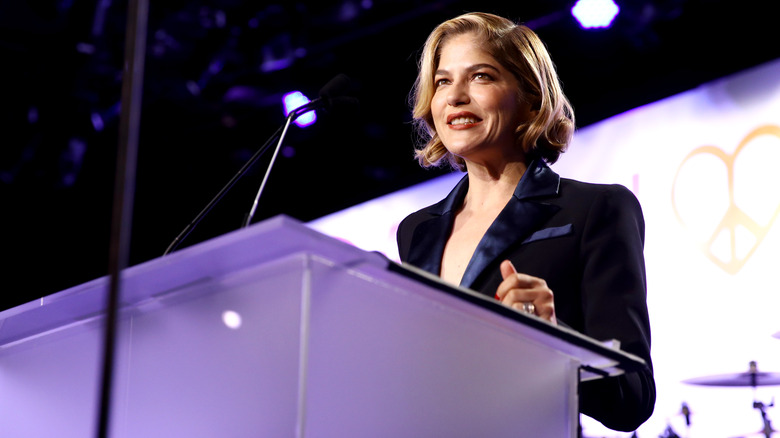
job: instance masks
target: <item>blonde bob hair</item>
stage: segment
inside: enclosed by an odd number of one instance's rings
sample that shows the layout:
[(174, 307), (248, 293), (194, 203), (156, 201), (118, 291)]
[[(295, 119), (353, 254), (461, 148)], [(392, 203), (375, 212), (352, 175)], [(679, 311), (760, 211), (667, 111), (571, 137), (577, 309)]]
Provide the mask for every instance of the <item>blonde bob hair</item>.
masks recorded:
[(441, 48), (449, 37), (473, 32), (484, 44), (484, 49), (517, 78), (519, 83), (518, 98), (529, 103), (533, 112), (531, 119), (518, 126), (515, 131), (518, 146), (523, 148), (527, 162), (540, 157), (552, 165), (566, 149), (573, 135), (575, 124), (573, 110), (561, 87), (554, 65), (544, 44), (530, 28), (499, 16), (485, 13), (468, 13), (444, 22), (437, 26), (429, 36), (422, 50), (418, 65), (418, 75), (410, 97), (415, 128), (425, 143), (420, 145), (414, 153), (422, 167), (434, 167), (446, 162), (456, 169), (465, 171), (465, 162), (462, 158), (450, 153), (442, 143), (434, 127), (431, 110), (431, 102), (435, 92), (434, 75), (438, 67)]

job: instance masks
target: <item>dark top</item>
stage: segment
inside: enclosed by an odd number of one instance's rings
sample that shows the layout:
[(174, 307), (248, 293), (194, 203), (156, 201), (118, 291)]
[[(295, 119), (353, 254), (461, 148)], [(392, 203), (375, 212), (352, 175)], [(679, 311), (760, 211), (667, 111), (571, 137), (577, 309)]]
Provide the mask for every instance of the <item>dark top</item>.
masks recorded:
[[(622, 350), (643, 358), (648, 366), (646, 370), (582, 383), (580, 387), (580, 411), (614, 430), (633, 431), (649, 418), (653, 411), (656, 397), (650, 352), (650, 330), (646, 299), (646, 283), (643, 251), (644, 237), (644, 219), (638, 200), (628, 189), (619, 185), (590, 184), (561, 178), (542, 161), (533, 161), (519, 182), (513, 196), (482, 238), (462, 278), (461, 285), (493, 298), (502, 279), (498, 265), (505, 259), (510, 259), (518, 271), (544, 279), (554, 294), (556, 316), (559, 323), (600, 341), (615, 339), (620, 341)], [(468, 178), (464, 177), (444, 200), (409, 215), (399, 225), (397, 236), (400, 260), (439, 276), (444, 247), (451, 232), (456, 212), (461, 205), (468, 189)]]

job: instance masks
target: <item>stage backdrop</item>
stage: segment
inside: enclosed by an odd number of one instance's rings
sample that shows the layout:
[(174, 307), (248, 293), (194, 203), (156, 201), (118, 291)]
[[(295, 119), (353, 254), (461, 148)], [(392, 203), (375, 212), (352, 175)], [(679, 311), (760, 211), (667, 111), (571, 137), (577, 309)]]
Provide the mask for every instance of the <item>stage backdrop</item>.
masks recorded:
[[(761, 411), (753, 407), (754, 400), (771, 406), (780, 386), (748, 387), (709, 387), (683, 383), (687, 379), (748, 371), (749, 361), (756, 361), (759, 371), (780, 372), (780, 171), (780, 64), (779, 60), (619, 115), (579, 130), (568, 152), (552, 167), (562, 176), (592, 182), (625, 184), (641, 201), (646, 221), (646, 260), (648, 275), (648, 293), (658, 397), (654, 416), (636, 432), (640, 438), (657, 438), (670, 426), (679, 436), (696, 438), (752, 436), (762, 430)], [(396, 260), (395, 231), (398, 223), (406, 214), (442, 199), (463, 174), (455, 173), (354, 207), (309, 223), (311, 227), (367, 250), (379, 251)], [(609, 431), (588, 418), (583, 418), (585, 436), (614, 437), (630, 436)], [(780, 412), (769, 406), (766, 412), (780, 429)], [(682, 406), (689, 408), (688, 424)]]

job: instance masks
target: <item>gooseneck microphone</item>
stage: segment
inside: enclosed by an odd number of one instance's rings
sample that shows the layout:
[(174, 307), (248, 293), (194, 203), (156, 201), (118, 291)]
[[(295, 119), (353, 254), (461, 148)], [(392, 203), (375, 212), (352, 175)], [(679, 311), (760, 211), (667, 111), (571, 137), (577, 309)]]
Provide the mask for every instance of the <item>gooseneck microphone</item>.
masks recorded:
[(347, 76), (343, 74), (339, 74), (322, 87), (319, 93), (319, 97), (308, 103), (291, 111), (290, 115), (294, 115), (295, 119), (311, 110), (322, 109), (326, 112), (335, 112), (352, 110), (358, 106), (358, 100), (354, 95), (356, 91), (356, 87), (353, 81)]
[(340, 74), (327, 83), (320, 91), (317, 99), (293, 110), (289, 114), (283, 128), (277, 144), (262, 181), (249, 212), (244, 220), (243, 227), (249, 226), (256, 212), (259, 200), (276, 159), (280, 150), (290, 124), (296, 119), (304, 114), (316, 109), (321, 109), (326, 112), (341, 111), (349, 109), (357, 104), (357, 99), (349, 95), (354, 91), (354, 87), (351, 81), (346, 75)]
[(284, 122), (240, 169), (204, 208), (180, 233), (171, 243), (163, 254), (164, 256), (175, 250), (180, 244), (193, 230), (197, 225), (261, 156), (265, 153), (274, 140), (279, 139), (275, 151), (254, 201), (251, 209), (244, 222), (244, 227), (249, 225), (255, 213), (259, 198), (264, 188), (270, 171), (291, 123), (304, 114), (314, 110), (321, 110), (327, 113), (343, 112), (353, 110), (359, 105), (359, 101), (354, 95), (356, 91), (356, 87), (349, 77), (340, 73), (319, 90), (319, 97), (308, 103), (291, 111)]

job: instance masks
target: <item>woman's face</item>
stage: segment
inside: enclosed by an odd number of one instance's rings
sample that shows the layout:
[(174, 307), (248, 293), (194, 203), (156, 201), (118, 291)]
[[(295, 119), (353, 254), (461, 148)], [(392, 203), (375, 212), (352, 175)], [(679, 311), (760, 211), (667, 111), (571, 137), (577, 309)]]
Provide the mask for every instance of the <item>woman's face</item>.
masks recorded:
[(490, 162), (523, 159), (524, 153), (516, 143), (514, 133), (518, 125), (530, 118), (530, 107), (519, 99), (519, 85), (517, 79), (494, 58), (482, 49), (474, 33), (453, 36), (446, 40), (440, 49), (440, 60), (434, 76), (435, 91), (431, 104), (431, 111), (435, 129), (446, 148), (452, 153), (472, 162)]

